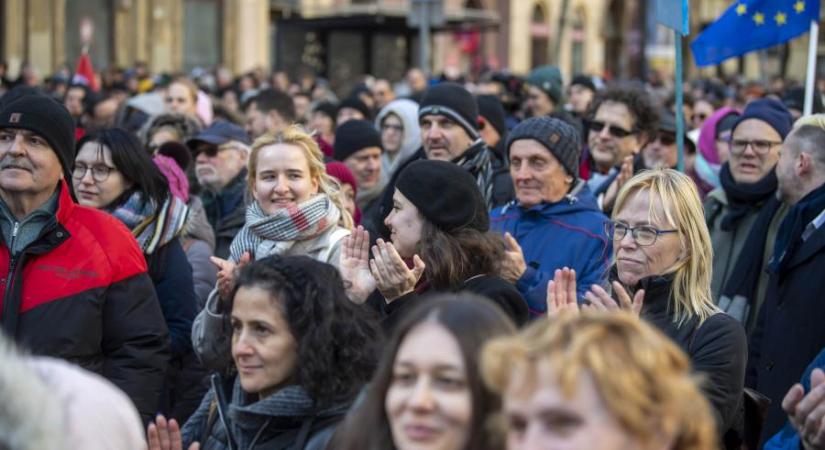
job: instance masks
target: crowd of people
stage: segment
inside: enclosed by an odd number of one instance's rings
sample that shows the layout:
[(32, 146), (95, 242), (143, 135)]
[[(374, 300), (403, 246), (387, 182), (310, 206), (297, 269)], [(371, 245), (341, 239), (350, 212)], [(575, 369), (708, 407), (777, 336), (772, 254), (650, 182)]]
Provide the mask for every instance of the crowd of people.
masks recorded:
[(201, 449), (525, 450), (530, 449), (825, 449), (825, 302), (816, 300), (825, 283), (825, 114), (817, 94), (812, 115), (802, 115), (802, 89), (779, 79), (770, 84), (705, 79), (687, 83), (684, 109), (676, 113), (671, 89), (658, 83), (617, 82), (579, 74), (566, 84), (557, 66), (539, 66), (523, 78), (499, 71), (470, 79), (431, 79), (415, 68), (402, 81), (362, 77), (341, 97), (321, 78), (254, 71), (234, 78), (224, 69), (187, 76), (151, 76), (140, 63), (131, 69), (106, 71), (98, 92), (59, 73), (42, 84), (27, 78), (0, 82), (0, 281), (0, 401), (0, 448)]

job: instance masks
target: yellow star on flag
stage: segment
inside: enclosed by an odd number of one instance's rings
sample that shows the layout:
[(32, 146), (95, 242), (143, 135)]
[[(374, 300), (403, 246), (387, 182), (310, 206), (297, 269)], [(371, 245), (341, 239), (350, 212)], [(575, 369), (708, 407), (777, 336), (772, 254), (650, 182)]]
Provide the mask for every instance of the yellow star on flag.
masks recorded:
[(747, 6), (746, 4), (740, 3), (736, 8), (736, 13), (740, 16), (741, 16), (747, 13)]
[(778, 11), (774, 17), (775, 23), (779, 26), (786, 24), (787, 20), (786, 14), (780, 11), (779, 13)]
[(765, 20), (764, 14), (758, 12), (753, 15), (753, 19), (756, 25), (763, 25)]
[(803, 13), (805, 10), (805, 2), (802, 0), (798, 0), (794, 5), (794, 7), (795, 11), (799, 14)]

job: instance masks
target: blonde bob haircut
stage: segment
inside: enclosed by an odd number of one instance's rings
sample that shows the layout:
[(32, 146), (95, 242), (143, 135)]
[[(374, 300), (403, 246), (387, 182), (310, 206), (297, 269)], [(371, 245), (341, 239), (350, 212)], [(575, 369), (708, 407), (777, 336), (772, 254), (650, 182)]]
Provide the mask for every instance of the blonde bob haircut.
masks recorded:
[[(720, 310), (713, 304), (710, 287), (713, 260), (711, 240), (704, 216), (703, 208), (694, 182), (688, 176), (671, 169), (656, 169), (641, 172), (627, 181), (618, 194), (613, 211), (613, 219), (619, 213), (633, 194), (639, 191), (648, 191), (650, 199), (649, 220), (663, 221), (677, 231), (685, 256), (674, 267), (675, 274), (671, 293), (673, 300), (674, 322), (682, 324), (691, 317), (698, 317), (699, 324)], [(656, 217), (654, 205), (658, 203), (663, 206), (665, 218)]]
[[(545, 318), (534, 322), (516, 336), (501, 337), (488, 342), (482, 351), (481, 366), (483, 378), (491, 390), (500, 394), (516, 389), (517, 395), (529, 396), (543, 383), (555, 383), (563, 396), (569, 399), (576, 395), (581, 380), (588, 375), (592, 377), (596, 389), (606, 408), (626, 433), (634, 437), (647, 448), (669, 442), (669, 450), (705, 450), (718, 448), (715, 420), (709, 403), (699, 389), (697, 380), (691, 374), (689, 359), (670, 339), (652, 326), (627, 312), (584, 311), (580, 314), (563, 314), (554, 318)], [(547, 363), (554, 376), (550, 379), (539, 378), (539, 363)]]
[(282, 131), (274, 134), (266, 133), (255, 140), (252, 146), (248, 164), (248, 171), (247, 180), (250, 191), (254, 190), (257, 171), (257, 159), (262, 148), (278, 144), (292, 145), (301, 149), (308, 162), (310, 177), (318, 182), (320, 193), (326, 194), (341, 213), (340, 225), (350, 231), (353, 227), (353, 219), (349, 212), (343, 207), (341, 187), (339, 182), (327, 174), (322, 152), (313, 137), (300, 126), (293, 124)]

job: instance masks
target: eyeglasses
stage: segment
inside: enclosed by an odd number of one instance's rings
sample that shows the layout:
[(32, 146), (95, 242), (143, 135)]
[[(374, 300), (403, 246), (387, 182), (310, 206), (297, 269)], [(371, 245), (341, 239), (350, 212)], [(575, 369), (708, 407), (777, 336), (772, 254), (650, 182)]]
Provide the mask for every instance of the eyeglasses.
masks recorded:
[(381, 130), (384, 131), (388, 131), (390, 130), (398, 132), (403, 132), (403, 128), (404, 129), (402, 125), (388, 124), (382, 124), (381, 126)]
[(638, 131), (634, 130), (627, 130), (623, 128), (613, 125), (609, 125), (602, 121), (591, 120), (587, 123), (590, 130), (597, 133), (601, 133), (606, 126), (610, 135), (616, 138), (623, 138), (634, 134)]
[(75, 164), (72, 173), (72, 177), (77, 180), (82, 180), (88, 171), (91, 171), (93, 180), (97, 182), (103, 182), (107, 180), (111, 172), (112, 172), (118, 169), (104, 165), (87, 166), (82, 164)]
[(620, 241), (630, 232), (635, 242), (640, 246), (649, 246), (655, 243), (659, 235), (678, 232), (676, 229), (664, 230), (660, 230), (652, 226), (647, 226), (631, 227), (621, 222), (610, 222), (605, 223), (605, 231), (609, 237), (615, 241)]
[(741, 140), (735, 139), (730, 141), (730, 145), (731, 153), (736, 154), (743, 154), (749, 144), (755, 153), (762, 155), (767, 154), (773, 146), (781, 145), (782, 142), (763, 140)]

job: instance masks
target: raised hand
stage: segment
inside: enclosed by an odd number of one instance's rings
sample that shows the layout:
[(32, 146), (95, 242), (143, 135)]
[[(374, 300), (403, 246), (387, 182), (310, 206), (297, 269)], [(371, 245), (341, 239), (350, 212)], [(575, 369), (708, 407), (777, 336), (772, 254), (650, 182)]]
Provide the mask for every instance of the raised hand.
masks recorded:
[[(158, 415), (155, 422), (149, 424), (147, 430), (148, 450), (183, 450), (182, 436), (180, 431), (180, 427), (175, 419), (171, 419), (167, 422), (166, 418), (162, 415)], [(188, 450), (200, 450), (200, 445), (196, 442), (190, 445)]]
[(237, 271), (251, 261), (251, 255), (246, 251), (240, 258), (237, 264), (229, 260), (225, 260), (214, 256), (210, 257), (210, 261), (218, 268), (218, 272), (217, 276), (218, 280), (218, 291), (222, 299), (228, 299), (234, 287)]
[(565, 268), (555, 270), (554, 279), (549, 281), (547, 289), (547, 312), (548, 316), (555, 316), (562, 313), (571, 312), (579, 313), (579, 308), (577, 303), (576, 282), (576, 275), (575, 270), (564, 267)]
[(413, 291), (425, 269), (425, 264), (418, 255), (413, 256), (414, 269), (409, 269), (391, 242), (385, 242), (379, 238), (373, 249), (373, 258), (370, 262), (371, 273), (376, 282), (378, 289), (388, 303)]
[(640, 290), (635, 293), (632, 301), (626, 290), (618, 281), (614, 281), (612, 285), (615, 292), (619, 300), (618, 304), (601, 286), (593, 285), (590, 291), (585, 294), (585, 298), (589, 303), (588, 308), (600, 310), (624, 310), (632, 313), (638, 316), (642, 308), (645, 294), (644, 290)]
[(789, 421), (799, 435), (802, 442), (802, 447), (807, 450), (825, 450), (825, 373), (822, 369), (818, 368), (811, 373), (811, 390), (806, 394), (802, 385), (798, 383), (791, 387), (782, 402), (782, 408), (788, 415)]
[(339, 265), (339, 269), (347, 287), (347, 294), (351, 301), (359, 304), (363, 303), (376, 288), (376, 282), (370, 271), (369, 256), (369, 234), (362, 226), (358, 226), (350, 236), (345, 237), (342, 244)]
[(523, 275), (526, 269), (526, 264), (522, 250), (520, 246), (514, 237), (508, 233), (505, 233), (504, 237), (505, 245), (505, 252), (506, 258), (502, 265), (501, 274), (502, 278), (512, 283), (516, 283), (519, 278)]
[(621, 188), (633, 175), (633, 155), (626, 156), (622, 163), (619, 174), (617, 176), (608, 188), (605, 194), (602, 205), (602, 210), (607, 211), (612, 210), (616, 199)]

